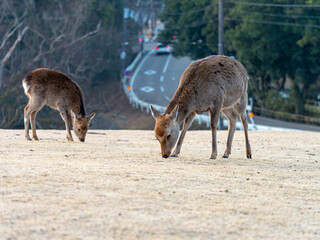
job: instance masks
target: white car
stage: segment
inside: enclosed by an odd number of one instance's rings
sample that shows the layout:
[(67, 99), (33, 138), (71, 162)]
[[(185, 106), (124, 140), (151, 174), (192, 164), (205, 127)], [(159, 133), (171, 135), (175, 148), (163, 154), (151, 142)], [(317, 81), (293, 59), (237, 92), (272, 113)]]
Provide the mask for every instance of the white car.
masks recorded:
[(156, 54), (158, 55), (163, 54), (167, 54), (171, 53), (171, 47), (168, 45), (163, 45), (162, 43), (158, 43), (156, 47), (155, 46)]

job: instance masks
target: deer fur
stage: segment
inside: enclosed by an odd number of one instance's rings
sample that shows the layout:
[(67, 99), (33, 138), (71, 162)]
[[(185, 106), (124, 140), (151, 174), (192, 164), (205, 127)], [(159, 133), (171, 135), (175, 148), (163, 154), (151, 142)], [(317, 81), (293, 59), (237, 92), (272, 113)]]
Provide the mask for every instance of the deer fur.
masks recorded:
[[(248, 127), (246, 111), (247, 101), (248, 74), (243, 65), (235, 59), (225, 56), (220, 55), (216, 56), (214, 55), (194, 62), (188, 66), (181, 76), (178, 88), (168, 105), (164, 113), (160, 114), (152, 105), (150, 106), (151, 112), (156, 121), (155, 124), (155, 135), (160, 143), (162, 157), (166, 158), (170, 156), (171, 152), (176, 144), (176, 147), (171, 156), (175, 157), (179, 154), (186, 132), (191, 125), (196, 114), (200, 114), (208, 111), (210, 116), (210, 126), (212, 134), (212, 149), (211, 158), (215, 159), (217, 155), (216, 130), (220, 114), (220, 110), (228, 119), (229, 123), (227, 145), (223, 157), (228, 158), (231, 153), (231, 146), (235, 130), (237, 114), (239, 115), (243, 125), (245, 135), (246, 151), (247, 158), (251, 158), (251, 149), (248, 137)], [(182, 131), (178, 140), (181, 123), (183, 126)]]
[(43, 68), (39, 68), (27, 74), (22, 83), (25, 93), (29, 99), (29, 102), (24, 110), (24, 114), (25, 136), (27, 140), (31, 140), (29, 134), (29, 119), (31, 124), (33, 139), (35, 140), (39, 140), (36, 134), (36, 130), (35, 119), (38, 111), (45, 105), (47, 105), (52, 108), (59, 111), (62, 118), (65, 123), (67, 134), (67, 138), (69, 141), (73, 141), (70, 129), (71, 119), (73, 124), (73, 131), (80, 141), (84, 142), (86, 134), (88, 130), (91, 121), (95, 115), (95, 112), (86, 117), (85, 108), (83, 98), (83, 94), (79, 86), (72, 80), (62, 73), (54, 70)]

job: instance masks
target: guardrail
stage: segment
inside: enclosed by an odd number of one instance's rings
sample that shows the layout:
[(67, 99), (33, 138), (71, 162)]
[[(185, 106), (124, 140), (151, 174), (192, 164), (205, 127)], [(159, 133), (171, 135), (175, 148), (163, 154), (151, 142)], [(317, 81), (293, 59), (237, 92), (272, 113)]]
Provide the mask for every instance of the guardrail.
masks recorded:
[[(132, 72), (135, 71), (132, 77), (128, 76), (124, 76), (122, 80), (123, 86), (124, 91), (129, 100), (130, 104), (135, 107), (140, 109), (141, 111), (145, 111), (150, 114), (150, 107), (151, 103), (146, 102), (138, 98), (135, 93), (133, 89), (133, 84), (137, 73), (136, 68), (136, 64), (141, 60), (140, 65), (137, 67), (138, 71), (143, 62), (145, 58), (153, 52), (150, 51), (147, 55), (142, 58), (142, 54), (140, 53), (136, 56), (132, 63), (124, 70)], [(197, 114), (194, 119), (195, 122), (196, 120), (200, 126), (204, 122), (209, 129), (210, 123), (210, 116), (203, 114), (199, 115)], [(253, 118), (249, 116), (251, 123), (248, 124), (249, 130), (257, 130), (257, 127), (254, 122)], [(166, 107), (155, 104), (151, 104), (154, 108), (161, 112), (165, 111)], [(250, 104), (247, 107), (247, 112), (252, 112), (253, 108), (253, 100), (251, 97), (249, 100)], [(244, 129), (241, 123), (237, 121), (236, 126), (237, 129)], [(223, 122), (223, 126), (228, 126), (229, 123), (227, 119), (224, 118)]]
[(277, 111), (259, 108), (260, 107), (256, 107), (255, 110), (255, 112), (259, 113), (261, 116), (265, 116), (271, 118), (279, 119), (281, 120), (293, 122), (300, 123), (315, 125), (320, 125), (320, 118), (296, 114), (284, 112)]

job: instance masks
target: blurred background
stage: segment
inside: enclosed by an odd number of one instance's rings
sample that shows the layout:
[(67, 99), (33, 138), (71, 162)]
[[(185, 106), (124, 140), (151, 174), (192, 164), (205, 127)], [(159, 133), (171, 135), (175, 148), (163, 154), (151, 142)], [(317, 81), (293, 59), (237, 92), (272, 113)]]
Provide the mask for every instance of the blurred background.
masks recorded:
[[(97, 115), (92, 123), (92, 128), (109, 129), (153, 129), (154, 121), (150, 115), (132, 107), (123, 89), (123, 81), (131, 77), (135, 69), (130, 72), (125, 71), (135, 58), (138, 65), (148, 53), (155, 56), (148, 61), (154, 65), (144, 72), (146, 77), (161, 71), (153, 68), (166, 63), (172, 68), (170, 76), (162, 75), (156, 80), (162, 82), (164, 78), (172, 79), (172, 83), (165, 85), (173, 91), (163, 97), (168, 102), (177, 86), (181, 74), (187, 65), (193, 61), (210, 55), (221, 54), (234, 57), (246, 66), (250, 76), (248, 94), (253, 100), (253, 113), (258, 116), (312, 125), (320, 125), (320, 1), (308, 0), (293, 1), (279, 0), (244, 1), (208, 0), (14, 0), (0, 0), (0, 128), (23, 128), (23, 109), (28, 101), (22, 89), (21, 81), (28, 72), (40, 67), (52, 68), (64, 73), (80, 85), (84, 93), (87, 112), (95, 111)], [(58, 112), (46, 107), (38, 113), (37, 128), (55, 128), (64, 129), (64, 124)], [(149, 98), (154, 99), (163, 91), (163, 86), (157, 94), (150, 86), (141, 86), (136, 90), (146, 95), (152, 92), (157, 95)], [(167, 57), (156, 53), (167, 53), (172, 59)], [(207, 128), (201, 125), (193, 128)]]

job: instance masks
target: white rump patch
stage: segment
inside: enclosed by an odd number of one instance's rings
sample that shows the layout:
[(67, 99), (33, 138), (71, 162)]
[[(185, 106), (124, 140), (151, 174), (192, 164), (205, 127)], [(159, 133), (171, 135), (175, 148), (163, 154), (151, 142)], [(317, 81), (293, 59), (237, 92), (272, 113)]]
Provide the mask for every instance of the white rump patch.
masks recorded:
[(24, 79), (22, 84), (24, 89), (25, 94), (27, 94), (28, 90), (29, 90), (30, 86), (29, 87), (25, 81)]

